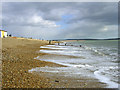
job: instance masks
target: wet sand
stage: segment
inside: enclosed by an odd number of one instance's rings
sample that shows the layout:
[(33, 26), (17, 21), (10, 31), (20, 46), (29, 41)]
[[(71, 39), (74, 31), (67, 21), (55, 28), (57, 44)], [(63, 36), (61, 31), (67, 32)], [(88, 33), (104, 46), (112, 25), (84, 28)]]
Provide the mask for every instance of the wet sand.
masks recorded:
[(33, 68), (40, 67), (46, 67), (44, 66), (51, 67), (65, 67), (65, 66), (57, 64), (50, 62), (42, 61), (35, 59), (34, 58), (38, 56), (45, 55), (49, 56), (49, 54), (41, 53), (39, 53), (40, 47), (40, 46), (49, 44), (48, 43), (48, 41), (32, 40), (23, 39), (7, 38), (3, 38), (2, 41), (2, 74), (3, 72), (2, 79), (2, 87), (5, 88), (102, 88), (106, 85), (104, 84), (99, 82), (98, 80), (90, 78), (82, 77), (78, 80), (74, 78), (65, 77), (61, 77), (60, 74), (54, 74), (43, 72), (27, 72)]

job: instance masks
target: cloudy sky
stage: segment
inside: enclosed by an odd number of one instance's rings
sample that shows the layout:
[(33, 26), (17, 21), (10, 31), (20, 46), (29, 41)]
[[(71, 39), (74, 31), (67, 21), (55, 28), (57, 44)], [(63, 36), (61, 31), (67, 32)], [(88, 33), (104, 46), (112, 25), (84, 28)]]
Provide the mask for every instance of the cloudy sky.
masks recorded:
[(3, 29), (7, 30), (9, 34), (11, 34), (15, 36), (24, 37), (31, 37), (39, 39), (70, 39), (74, 38), (78, 39), (89, 38), (114, 38), (118, 37), (118, 3), (116, 2), (68, 2), (6, 2), (2, 3), (2, 21)]

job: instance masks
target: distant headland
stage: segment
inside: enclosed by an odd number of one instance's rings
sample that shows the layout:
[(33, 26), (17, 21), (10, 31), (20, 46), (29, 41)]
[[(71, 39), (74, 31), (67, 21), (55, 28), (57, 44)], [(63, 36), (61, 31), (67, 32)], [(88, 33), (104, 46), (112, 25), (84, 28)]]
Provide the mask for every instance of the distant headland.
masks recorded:
[(58, 41), (71, 40), (120, 40), (120, 38), (110, 38), (106, 39), (62, 39), (52, 40), (54, 41)]

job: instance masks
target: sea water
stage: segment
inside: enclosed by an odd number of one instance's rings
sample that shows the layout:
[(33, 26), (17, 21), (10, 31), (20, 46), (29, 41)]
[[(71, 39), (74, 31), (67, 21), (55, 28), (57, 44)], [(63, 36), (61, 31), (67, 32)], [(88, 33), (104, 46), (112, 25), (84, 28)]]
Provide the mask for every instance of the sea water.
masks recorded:
[[(106, 83), (108, 88), (118, 88), (118, 86), (120, 83), (118, 79), (119, 77), (119, 71), (118, 62), (119, 64), (118, 55), (118, 41), (116, 40), (87, 40), (85, 41), (81, 41), (67, 42), (66, 46), (65, 47), (65, 43), (60, 43), (60, 45), (54, 44), (56, 45), (50, 45), (42, 46), (39, 48), (49, 48), (47, 49), (41, 49), (40, 52), (41, 53), (45, 53), (52, 54), (51, 57), (48, 56), (40, 57), (38, 55), (37, 59), (41, 59), (40, 60), (52, 62), (63, 65), (67, 66), (69, 67), (46, 67), (36, 68), (29, 71), (41, 71), (54, 73), (64, 73), (64, 76), (69, 77), (77, 77), (81, 76), (81, 75), (98, 79), (101, 82)], [(65, 57), (61, 56), (64, 55)], [(81, 48), (80, 46), (81, 44)]]

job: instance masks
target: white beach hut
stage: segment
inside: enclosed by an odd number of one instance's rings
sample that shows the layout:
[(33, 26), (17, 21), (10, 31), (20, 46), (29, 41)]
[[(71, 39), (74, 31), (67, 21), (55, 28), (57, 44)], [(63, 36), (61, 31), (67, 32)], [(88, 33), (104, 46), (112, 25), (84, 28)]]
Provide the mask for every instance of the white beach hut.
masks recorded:
[(7, 37), (7, 31), (4, 31), (4, 37)]

